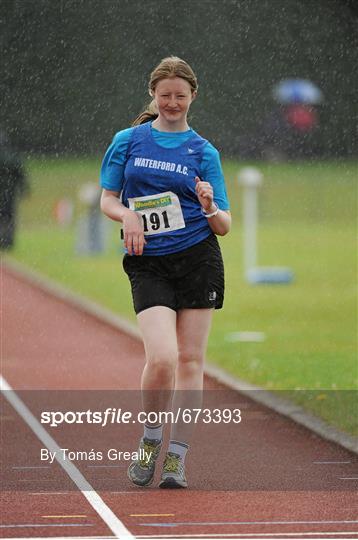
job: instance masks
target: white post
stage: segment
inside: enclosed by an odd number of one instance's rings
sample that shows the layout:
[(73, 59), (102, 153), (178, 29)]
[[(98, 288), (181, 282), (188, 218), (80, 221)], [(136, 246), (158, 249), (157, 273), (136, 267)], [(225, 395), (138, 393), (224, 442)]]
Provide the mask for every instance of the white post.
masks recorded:
[(244, 264), (245, 276), (247, 277), (249, 271), (257, 266), (257, 251), (256, 246), (257, 240), (256, 236), (257, 222), (257, 188), (262, 184), (263, 176), (259, 170), (253, 167), (246, 167), (241, 170), (238, 175), (238, 182), (244, 187), (243, 196), (243, 223), (244, 245)]

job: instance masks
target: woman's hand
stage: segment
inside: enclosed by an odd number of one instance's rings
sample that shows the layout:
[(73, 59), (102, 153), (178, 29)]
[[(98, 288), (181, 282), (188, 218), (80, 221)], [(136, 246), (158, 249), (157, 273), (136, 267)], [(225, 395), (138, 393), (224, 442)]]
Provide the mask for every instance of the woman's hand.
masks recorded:
[(195, 177), (196, 184), (195, 189), (198, 199), (205, 214), (207, 214), (208, 223), (211, 229), (215, 234), (223, 236), (229, 232), (231, 225), (231, 216), (229, 211), (220, 210), (215, 203), (214, 200), (213, 188), (209, 182), (201, 181), (199, 177)]
[(196, 175), (195, 180), (196, 184), (195, 189), (197, 196), (202, 208), (206, 214), (215, 211), (216, 207), (214, 203), (214, 198), (213, 189), (210, 183), (203, 181), (198, 177)]
[(144, 236), (142, 217), (138, 215), (132, 210), (127, 209), (123, 217), (123, 221), (124, 245), (127, 250), (129, 255), (142, 255), (143, 253), (144, 246), (146, 243)]
[(101, 199), (101, 209), (109, 218), (123, 223), (124, 245), (127, 249), (129, 254), (142, 255), (145, 243), (142, 218), (133, 211), (124, 206), (118, 199), (119, 192), (103, 189)]

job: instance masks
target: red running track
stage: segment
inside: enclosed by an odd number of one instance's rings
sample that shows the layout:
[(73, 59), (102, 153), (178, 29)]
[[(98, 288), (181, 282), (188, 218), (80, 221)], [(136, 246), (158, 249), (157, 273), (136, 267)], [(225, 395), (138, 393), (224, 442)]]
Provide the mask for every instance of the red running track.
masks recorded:
[[(206, 396), (209, 403), (241, 408), (243, 420), (239, 425), (197, 426), (187, 461), (189, 490), (165, 491), (157, 488), (160, 467), (153, 487), (141, 489), (130, 484), (126, 477), (127, 461), (72, 461), (80, 478), (74, 483), (76, 472), (64, 470), (57, 461), (51, 464), (40, 459), (40, 451), (46, 445), (38, 439), (41, 435), (40, 412), (44, 410), (86, 410), (97, 406), (98, 411), (112, 404), (131, 410), (138, 406), (139, 395), (137, 390), (144, 361), (143, 346), (138, 341), (97, 318), (58, 299), (3, 266), (1, 276), (2, 308), (2, 329), (1, 374), (15, 392), (4, 392), (1, 411), (2, 433), (1, 441), (3, 482), (1, 534), (3, 538), (66, 537), (125, 537), (126, 531), (139, 538), (357, 538), (358, 532), (356, 487), (357, 461), (354, 454), (313, 434), (306, 429), (237, 393), (224, 388), (206, 377)], [(48, 437), (61, 448), (104, 451), (108, 448), (132, 451), (136, 446), (141, 427), (137, 425), (103, 428), (75, 425), (53, 428), (44, 425)], [(28, 407), (28, 415), (17, 412), (7, 398), (14, 395)], [(36, 435), (28, 424), (32, 411), (40, 430)], [(87, 488), (90, 483), (89, 499), (77, 487)]]

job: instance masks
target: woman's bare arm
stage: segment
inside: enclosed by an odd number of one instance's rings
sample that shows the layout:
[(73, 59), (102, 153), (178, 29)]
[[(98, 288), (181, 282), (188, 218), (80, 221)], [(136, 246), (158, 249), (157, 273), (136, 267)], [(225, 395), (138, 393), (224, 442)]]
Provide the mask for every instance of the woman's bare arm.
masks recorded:
[(142, 220), (134, 211), (127, 208), (119, 201), (118, 197), (119, 193), (114, 191), (103, 189), (101, 199), (101, 209), (103, 213), (113, 220), (123, 223), (124, 241), (124, 245), (127, 250), (129, 255), (142, 255), (145, 242)]

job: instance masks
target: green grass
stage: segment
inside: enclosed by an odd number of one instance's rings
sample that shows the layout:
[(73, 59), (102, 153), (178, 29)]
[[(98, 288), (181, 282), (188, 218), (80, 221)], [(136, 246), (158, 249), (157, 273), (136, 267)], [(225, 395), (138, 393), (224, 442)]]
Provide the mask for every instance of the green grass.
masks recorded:
[[(226, 162), (224, 166), (233, 217), (233, 228), (230, 234), (220, 240), (225, 261), (227, 290), (224, 310), (216, 312), (208, 349), (208, 357), (231, 373), (258, 385), (274, 390), (290, 391), (290, 397), (335, 425), (352, 433), (355, 429), (356, 405), (353, 392), (358, 383), (357, 357), (356, 268), (356, 243), (357, 163), (351, 162), (283, 164), (259, 164), (264, 176), (264, 186), (260, 189), (259, 265), (280, 265), (292, 267), (296, 276), (292, 285), (251, 286), (244, 281), (242, 259), (241, 208), (242, 194), (237, 182), (237, 172), (242, 165), (234, 162)], [(81, 257), (75, 255), (75, 228), (60, 229), (52, 218), (55, 201), (65, 196), (74, 200), (76, 218), (84, 211), (77, 199), (78, 188), (82, 183), (97, 180), (99, 160), (62, 160), (29, 160), (32, 189), (32, 196), (22, 203), (19, 232), (14, 257), (34, 269), (45, 274), (77, 292), (92, 299), (134, 321), (129, 285), (121, 266), (121, 252), (117, 239), (118, 226), (110, 227), (111, 246), (103, 256)], [(267, 337), (263, 343), (232, 342), (227, 339), (231, 332), (244, 331), (263, 331)]]

